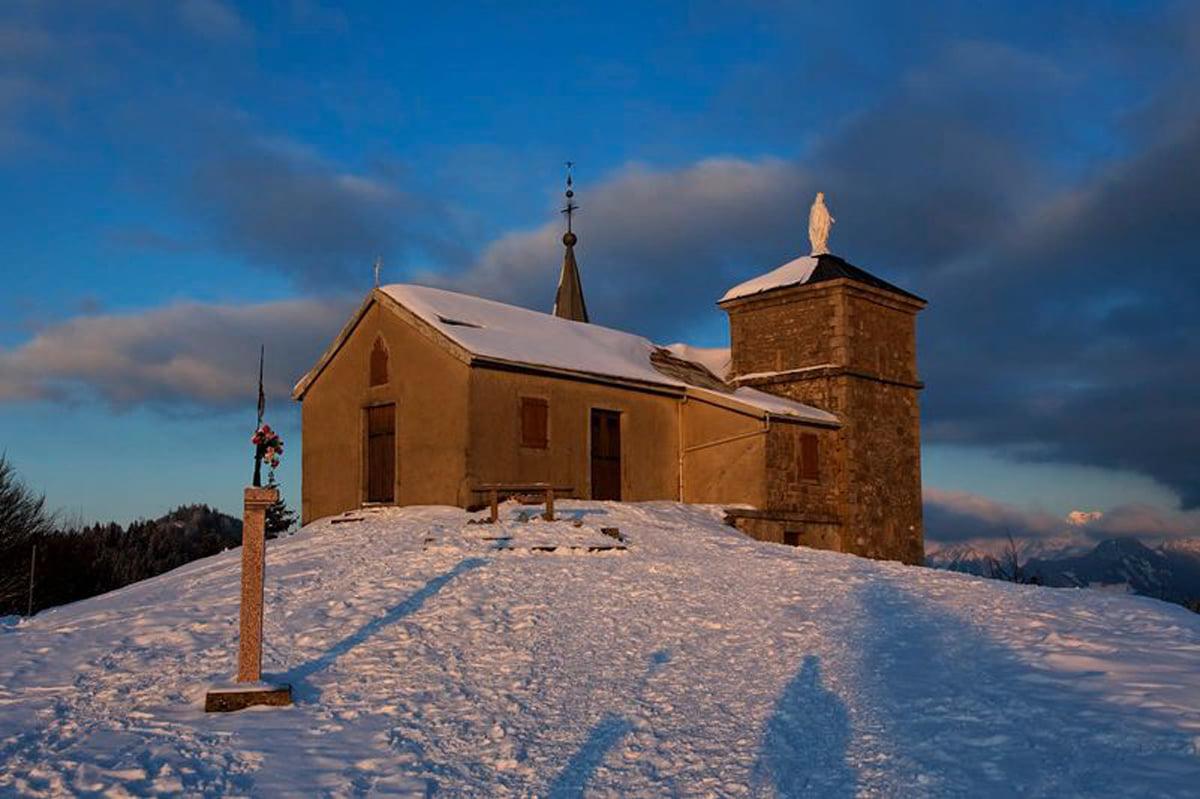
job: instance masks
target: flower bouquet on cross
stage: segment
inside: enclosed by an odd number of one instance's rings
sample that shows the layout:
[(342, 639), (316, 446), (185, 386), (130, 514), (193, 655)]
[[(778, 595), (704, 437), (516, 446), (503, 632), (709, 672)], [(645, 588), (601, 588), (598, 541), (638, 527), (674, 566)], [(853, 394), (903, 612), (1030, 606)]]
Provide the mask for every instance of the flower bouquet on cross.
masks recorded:
[(256, 446), (255, 462), (254, 485), (257, 486), (261, 485), (260, 467), (264, 461), (270, 469), (269, 480), (274, 482), (274, 471), (278, 466), (284, 450), (284, 443), (281, 437), (268, 424), (262, 423), (250, 440)]

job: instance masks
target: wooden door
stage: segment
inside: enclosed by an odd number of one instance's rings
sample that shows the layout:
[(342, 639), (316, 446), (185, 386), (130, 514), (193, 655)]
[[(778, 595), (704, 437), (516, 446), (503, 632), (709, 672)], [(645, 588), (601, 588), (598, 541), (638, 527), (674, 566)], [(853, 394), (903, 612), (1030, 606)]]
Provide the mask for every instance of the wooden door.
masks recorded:
[(366, 407), (366, 434), (367, 438), (366, 479), (367, 487), (366, 498), (368, 502), (390, 503), (395, 501), (395, 404)]
[(621, 500), (621, 449), (620, 412), (592, 409), (591, 417), (591, 497), (597, 500)]

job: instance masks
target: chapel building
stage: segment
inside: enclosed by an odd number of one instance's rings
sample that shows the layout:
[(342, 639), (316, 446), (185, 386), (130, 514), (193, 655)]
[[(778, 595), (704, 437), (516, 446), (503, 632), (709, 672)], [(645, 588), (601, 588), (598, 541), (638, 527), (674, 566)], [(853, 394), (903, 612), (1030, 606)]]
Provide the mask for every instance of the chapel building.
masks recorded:
[(384, 285), (373, 289), (317, 363), (297, 384), (292, 395), (302, 403), (302, 522), (372, 504), (474, 506), (482, 484), (538, 481), (569, 487), (577, 498), (628, 501), (661, 500), (724, 504), (737, 528), (759, 539), (921, 564), (923, 557), (919, 418), (915, 320), (925, 301), (831, 254), (814, 238), (813, 252), (729, 290), (717, 303), (730, 317), (729, 350), (657, 345), (639, 336), (589, 323), (574, 246), (578, 238), (569, 230), (553, 313), (548, 314), (441, 289), (412, 285)]

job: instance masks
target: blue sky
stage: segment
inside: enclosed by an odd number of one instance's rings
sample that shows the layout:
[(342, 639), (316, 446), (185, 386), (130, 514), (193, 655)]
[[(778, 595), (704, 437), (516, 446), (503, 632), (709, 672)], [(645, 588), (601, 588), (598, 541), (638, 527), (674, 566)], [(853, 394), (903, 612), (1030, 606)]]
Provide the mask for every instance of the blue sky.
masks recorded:
[[(776, 266), (805, 249), (807, 203), (823, 189), (836, 218), (833, 251), (931, 299), (921, 324), (926, 485), (941, 509), (1045, 529), (1040, 519), (1092, 508), (1175, 534), (1200, 534), (1200, 369), (1198, 237), (1200, 117), (1194, 74), (1200, 63), (1200, 15), (1186, 3), (921, 4), (636, 3), (452, 5), (183, 2), (14, 2), (0, 9), (0, 448), (53, 505), (87, 519), (153, 516), (180, 502), (206, 501), (232, 511), (245, 470), (257, 342), (267, 342), (271, 418), (298, 444), (298, 413), (285, 394), (370, 284), (372, 258), (385, 257), (387, 279), (432, 282), (532, 307), (546, 307), (556, 280), (562, 161), (577, 161), (581, 269), (595, 319), (665, 341), (723, 344), (726, 325), (713, 303), (728, 285)], [(300, 479), (295, 447), (280, 474), (294, 501)]]

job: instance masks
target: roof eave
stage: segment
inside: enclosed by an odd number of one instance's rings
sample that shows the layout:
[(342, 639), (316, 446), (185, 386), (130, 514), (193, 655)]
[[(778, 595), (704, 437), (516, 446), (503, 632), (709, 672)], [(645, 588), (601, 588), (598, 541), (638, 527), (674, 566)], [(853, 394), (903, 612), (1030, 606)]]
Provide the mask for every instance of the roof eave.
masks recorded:
[(761, 291), (729, 298), (724, 298), (717, 302), (717, 306), (723, 310), (727, 311), (733, 308), (765, 300), (773, 300), (780, 297), (803, 292), (815, 293), (840, 287), (852, 288), (873, 296), (884, 298), (915, 313), (922, 310), (928, 306), (928, 301), (916, 295), (902, 290), (896, 291), (875, 286), (847, 277), (840, 277), (835, 279), (818, 281), (814, 283), (793, 283), (776, 286)]
[(676, 396), (682, 396), (687, 388), (685, 385), (632, 378), (583, 370), (575, 370), (483, 355), (472, 355), (471, 366), (495, 367), (528, 373), (573, 378), (611, 385)]
[(689, 398), (729, 410), (746, 413), (756, 418), (776, 420), (839, 429), (843, 424), (840, 419), (818, 419), (766, 409), (732, 395), (723, 394), (714, 390), (687, 385), (685, 392)]

